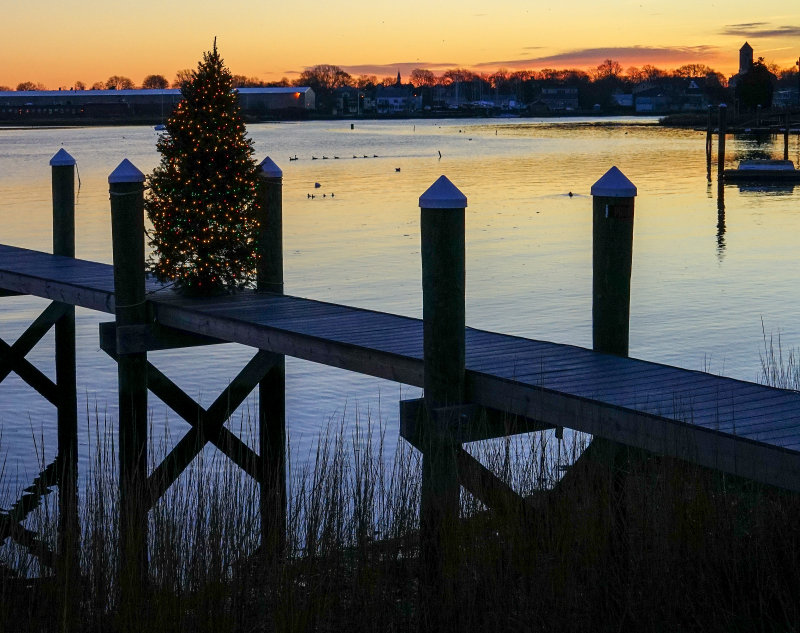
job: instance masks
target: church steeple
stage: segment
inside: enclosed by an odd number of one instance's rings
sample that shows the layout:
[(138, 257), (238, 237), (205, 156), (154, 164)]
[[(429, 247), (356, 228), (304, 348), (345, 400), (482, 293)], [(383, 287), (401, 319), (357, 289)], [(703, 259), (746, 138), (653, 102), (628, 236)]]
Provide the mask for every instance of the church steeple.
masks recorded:
[(398, 70), (397, 76), (396, 83), (395, 85), (398, 87), (402, 86), (401, 75), (400, 71)]
[(752, 68), (753, 62), (753, 49), (746, 41), (739, 51), (740, 57), (739, 74), (747, 73)]

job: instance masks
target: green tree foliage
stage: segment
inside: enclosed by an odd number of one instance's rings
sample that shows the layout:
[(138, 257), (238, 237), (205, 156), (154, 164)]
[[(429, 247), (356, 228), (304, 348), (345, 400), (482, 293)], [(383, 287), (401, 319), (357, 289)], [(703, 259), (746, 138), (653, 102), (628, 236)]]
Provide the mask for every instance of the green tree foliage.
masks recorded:
[(169, 87), (169, 83), (167, 79), (163, 75), (157, 74), (150, 74), (143, 79), (142, 84), (142, 89), (165, 89)]
[(232, 77), (220, 56), (215, 43), (213, 50), (206, 53), (189, 81), (182, 83), (182, 98), (166, 123), (167, 133), (160, 137), (157, 147), (163, 158), (149, 177), (145, 208), (153, 226), (149, 242), (153, 252), (150, 263), (157, 278), (166, 282), (172, 281), (186, 294), (215, 294), (243, 287), (254, 279), (256, 260), (258, 166), (253, 157), (253, 143), (246, 135), (237, 94), (232, 88)]
[(759, 105), (765, 108), (770, 107), (772, 103), (772, 99), (776, 78), (768, 69), (762, 58), (759, 58), (746, 73), (739, 77), (735, 91), (741, 105), (744, 109), (756, 109)]

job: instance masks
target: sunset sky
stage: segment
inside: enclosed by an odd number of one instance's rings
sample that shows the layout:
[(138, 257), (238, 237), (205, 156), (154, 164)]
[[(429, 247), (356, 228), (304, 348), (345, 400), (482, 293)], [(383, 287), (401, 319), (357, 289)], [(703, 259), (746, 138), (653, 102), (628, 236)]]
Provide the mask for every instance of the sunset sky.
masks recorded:
[(439, 0), (407, 0), (391, 3), (360, 0), (271, 2), (205, 0), (162, 2), (143, 0), (130, 5), (87, 0), (56, 3), (9, 3), (4, 9), (4, 39), (0, 56), (0, 85), (15, 87), (21, 81), (41, 82), (52, 89), (72, 86), (78, 79), (89, 85), (115, 74), (128, 76), (138, 85), (147, 74), (158, 73), (172, 80), (179, 69), (193, 68), (216, 36), (220, 50), (232, 72), (267, 80), (296, 77), (303, 69), (320, 63), (337, 64), (352, 74), (394, 75), (400, 70), (405, 78), (416, 66), (438, 71), (457, 66), (485, 72), (497, 69), (590, 68), (611, 57), (626, 67), (649, 63), (668, 70), (689, 62), (704, 63), (729, 76), (738, 69), (738, 49), (747, 39), (757, 55), (782, 67), (791, 67), (800, 55), (800, 2), (796, 0), (699, 0), (611, 0), (605, 3), (583, 0), (532, 4), (529, 0)]

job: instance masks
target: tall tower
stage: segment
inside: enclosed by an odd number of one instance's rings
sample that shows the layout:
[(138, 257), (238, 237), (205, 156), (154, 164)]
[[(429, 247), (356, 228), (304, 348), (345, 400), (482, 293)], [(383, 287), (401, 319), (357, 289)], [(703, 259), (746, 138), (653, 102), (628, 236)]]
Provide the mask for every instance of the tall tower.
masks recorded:
[(739, 74), (747, 73), (752, 67), (753, 63), (753, 49), (746, 41), (739, 51)]

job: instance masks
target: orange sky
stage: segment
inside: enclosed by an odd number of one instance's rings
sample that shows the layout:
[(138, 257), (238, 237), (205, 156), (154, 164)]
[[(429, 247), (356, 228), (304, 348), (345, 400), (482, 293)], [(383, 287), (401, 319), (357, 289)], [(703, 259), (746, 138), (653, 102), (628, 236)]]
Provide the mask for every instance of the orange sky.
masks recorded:
[(293, 78), (306, 67), (321, 63), (337, 64), (355, 75), (362, 73), (393, 77), (399, 70), (406, 76), (415, 66), (438, 70), (459, 66), (484, 71), (504, 68), (591, 68), (610, 56), (625, 67), (650, 63), (666, 70), (690, 62), (704, 63), (729, 76), (738, 70), (738, 49), (747, 39), (757, 55), (788, 68), (800, 57), (800, 4), (795, 0), (729, 0), (722, 2), (615, 0), (604, 4), (587, 0), (556, 3), (540, 9), (528, 0), (462, 1), (405, 0), (401, 3), (378, 3), (361, 0), (341, 0), (335, 3), (306, 0), (278, 4), (243, 0), (159, 3), (142, 0), (126, 16), (119, 6), (93, 0), (57, 4), (16, 2), (4, 8), (4, 40), (0, 54), (0, 85), (15, 87), (21, 81), (41, 82), (49, 88), (69, 87), (79, 80), (89, 85), (115, 74), (128, 76), (138, 85), (146, 74), (157, 73), (172, 79), (178, 69), (193, 68), (217, 35), (220, 50), (232, 72), (267, 80)]

